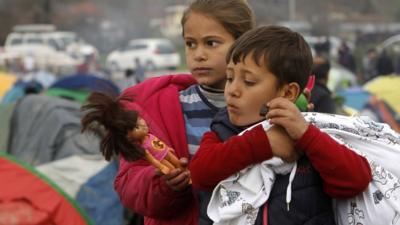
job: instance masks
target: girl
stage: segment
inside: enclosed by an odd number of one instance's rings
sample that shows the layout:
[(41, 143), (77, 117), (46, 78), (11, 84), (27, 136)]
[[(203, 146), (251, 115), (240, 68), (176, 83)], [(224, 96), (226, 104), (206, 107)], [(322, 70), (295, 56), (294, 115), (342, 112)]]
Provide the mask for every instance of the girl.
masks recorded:
[(166, 224), (170, 225), (181, 224), (185, 225), (198, 223), (198, 204), (190, 185), (190, 173), (185, 167), (187, 160), (195, 153), (204, 132), (208, 131), (211, 120), (220, 107), (225, 106), (223, 90), (225, 84), (226, 56), (228, 50), (234, 41), (245, 32), (254, 27), (254, 20), (252, 12), (245, 0), (195, 0), (188, 8), (182, 18), (183, 37), (185, 42), (186, 59), (191, 75), (170, 75), (149, 79), (124, 91), (123, 96), (135, 96), (134, 99), (121, 98), (121, 102), (126, 109), (135, 110), (147, 122), (150, 132), (165, 142), (175, 150), (175, 154), (181, 159), (182, 168), (173, 169), (167, 175), (160, 175), (145, 159), (129, 163), (121, 156), (119, 170), (115, 182), (115, 188), (125, 206), (136, 212), (145, 216), (144, 223), (148, 225), (155, 224)]

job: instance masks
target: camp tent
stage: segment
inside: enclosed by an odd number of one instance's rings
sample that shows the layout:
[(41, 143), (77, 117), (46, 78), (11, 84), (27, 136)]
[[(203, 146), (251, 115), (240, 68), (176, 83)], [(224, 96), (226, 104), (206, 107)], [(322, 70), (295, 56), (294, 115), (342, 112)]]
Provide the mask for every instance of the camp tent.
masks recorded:
[(31, 165), (35, 166), (50, 162), (77, 154), (99, 154), (99, 139), (92, 135), (81, 134), (81, 128), (80, 121), (82, 114), (79, 103), (63, 99), (40, 95), (27, 95), (18, 102), (15, 107), (10, 124), (11, 129), (9, 133), (7, 152)]
[[(345, 99), (343, 105), (350, 108), (359, 115), (368, 116), (372, 119), (378, 122), (387, 123), (394, 131), (400, 132), (400, 117), (392, 107), (386, 101), (367, 91), (360, 87), (351, 87), (353, 88), (344, 89), (337, 92), (336, 95)], [(344, 111), (349, 111), (348, 109)]]
[(368, 91), (385, 100), (389, 105), (396, 110), (397, 114), (400, 114), (400, 76), (394, 75), (389, 75), (387, 76), (380, 76), (370, 81), (364, 85), (364, 89)]
[(55, 184), (45, 176), (33, 168), (26, 164), (3, 152), (0, 152), (0, 178), (1, 182), (0, 189), (0, 225), (8, 225), (12, 224), (19, 225), (39, 225), (46, 224), (69, 225), (85, 225), (92, 224), (86, 215), (78, 206), (75, 201), (64, 192)]
[(2, 98), (9, 89), (13, 86), (17, 79), (17, 77), (13, 75), (9, 74), (1, 73), (0, 71), (0, 101)]

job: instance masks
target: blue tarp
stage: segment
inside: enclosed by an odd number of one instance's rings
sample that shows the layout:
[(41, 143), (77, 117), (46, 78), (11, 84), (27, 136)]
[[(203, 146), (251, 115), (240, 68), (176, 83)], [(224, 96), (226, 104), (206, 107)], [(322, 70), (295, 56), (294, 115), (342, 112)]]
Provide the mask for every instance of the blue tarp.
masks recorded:
[(117, 172), (118, 168), (118, 161), (113, 161), (101, 171), (97, 174), (88, 180), (81, 188), (77, 195), (76, 200), (81, 208), (86, 212), (96, 225), (120, 225), (124, 224), (124, 209), (117, 195), (114, 190), (113, 186), (113, 182)]

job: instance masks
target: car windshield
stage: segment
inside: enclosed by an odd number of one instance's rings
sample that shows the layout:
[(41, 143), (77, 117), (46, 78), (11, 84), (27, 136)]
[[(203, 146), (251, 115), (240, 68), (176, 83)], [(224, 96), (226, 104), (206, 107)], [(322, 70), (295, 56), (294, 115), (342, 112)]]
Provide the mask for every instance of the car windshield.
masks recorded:
[(18, 37), (15, 37), (11, 39), (10, 44), (11, 45), (18, 45), (22, 43), (22, 38)]
[(174, 53), (175, 51), (174, 47), (171, 44), (167, 43), (161, 43), (163, 44), (158, 44), (157, 47), (157, 52), (161, 54), (167, 54)]
[(43, 40), (37, 37), (28, 37), (26, 42), (30, 44), (42, 44), (43, 42)]

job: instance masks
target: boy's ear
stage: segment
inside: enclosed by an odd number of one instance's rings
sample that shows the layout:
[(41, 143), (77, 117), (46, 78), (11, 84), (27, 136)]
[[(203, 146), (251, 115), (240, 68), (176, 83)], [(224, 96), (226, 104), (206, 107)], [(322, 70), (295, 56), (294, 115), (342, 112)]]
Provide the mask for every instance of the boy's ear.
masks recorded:
[(284, 95), (283, 97), (293, 102), (295, 102), (298, 97), (301, 93), (300, 88), (298, 84), (294, 82), (287, 84), (284, 87), (283, 92), (284, 90)]

